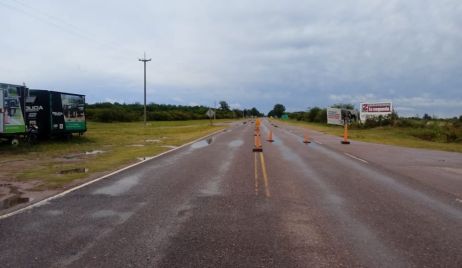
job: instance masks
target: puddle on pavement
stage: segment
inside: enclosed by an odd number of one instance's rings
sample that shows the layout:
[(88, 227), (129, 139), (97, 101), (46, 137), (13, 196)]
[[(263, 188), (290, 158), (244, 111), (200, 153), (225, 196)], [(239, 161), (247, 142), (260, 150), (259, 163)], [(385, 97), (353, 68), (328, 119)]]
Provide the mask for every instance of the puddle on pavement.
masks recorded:
[(115, 211), (111, 210), (100, 210), (95, 212), (90, 216), (93, 218), (101, 218), (117, 216), (117, 213)]
[(99, 150), (91, 150), (93, 151), (88, 151), (84, 153), (81, 153), (71, 154), (63, 156), (64, 159), (80, 159), (84, 157), (82, 156), (88, 155), (86, 156), (101, 154), (106, 152), (107, 151)]
[(63, 214), (63, 211), (61, 210), (47, 210), (49, 211), (45, 211), (44, 213), (49, 216), (58, 216)]
[(84, 154), (78, 153), (80, 154), (72, 154), (63, 156), (64, 159), (74, 159), (79, 158)]
[(107, 186), (100, 188), (93, 192), (93, 194), (103, 194), (107, 195), (116, 196), (121, 194), (129, 190), (133, 187), (139, 183), (140, 178), (136, 176), (130, 176), (115, 182)]
[(101, 150), (94, 150), (92, 151), (88, 151), (84, 153), (87, 155), (93, 155), (105, 153), (105, 151)]
[(167, 148), (172, 149), (178, 148), (176, 147), (178, 146), (169, 145), (164, 145), (159, 147)]
[(145, 142), (150, 143), (158, 143), (162, 141), (158, 139), (148, 139), (146, 140), (145, 141)]
[(137, 159), (141, 161), (149, 160), (155, 158), (153, 157), (138, 157)]
[(133, 144), (131, 145), (127, 145), (127, 147), (143, 147), (146, 145), (142, 144)]
[(86, 173), (90, 170), (87, 168), (73, 168), (71, 169), (62, 170), (58, 173), (60, 174), (64, 174), (79, 173)]
[(3, 200), (2, 208), (5, 209), (7, 209), (16, 205), (29, 202), (29, 199), (31, 198), (26, 197), (22, 197), (19, 195), (15, 195), (13, 196), (12, 196)]
[(241, 146), (243, 144), (243, 140), (233, 140), (233, 141), (229, 143), (229, 147), (233, 147), (233, 148)]
[(209, 145), (213, 142), (213, 138), (207, 138), (209, 139), (198, 141), (200, 142), (193, 143), (191, 146), (192, 149), (199, 149), (205, 147)]
[(100, 219), (117, 217), (119, 219), (119, 223), (126, 221), (127, 219), (131, 217), (133, 213), (131, 212), (120, 212), (112, 210), (100, 210), (91, 214), (91, 218), (96, 219)]

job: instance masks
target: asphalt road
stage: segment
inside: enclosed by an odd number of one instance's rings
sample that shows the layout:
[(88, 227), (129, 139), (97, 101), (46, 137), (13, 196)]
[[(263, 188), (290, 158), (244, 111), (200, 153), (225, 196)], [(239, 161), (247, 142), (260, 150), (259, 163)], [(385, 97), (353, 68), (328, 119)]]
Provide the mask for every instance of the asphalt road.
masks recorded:
[(263, 152), (254, 154), (254, 124), (237, 124), (209, 139), (201, 141), (140, 165), (19, 214), (0, 220), (0, 267), (293, 267), (462, 267), (462, 154), (410, 149), (356, 142), (349, 145), (341, 145), (338, 138), (315, 132), (307, 132), (313, 143), (302, 144), (304, 130), (283, 125), (276, 127), (265, 121), (262, 130), (263, 139), (271, 129), (275, 143), (263, 142)]

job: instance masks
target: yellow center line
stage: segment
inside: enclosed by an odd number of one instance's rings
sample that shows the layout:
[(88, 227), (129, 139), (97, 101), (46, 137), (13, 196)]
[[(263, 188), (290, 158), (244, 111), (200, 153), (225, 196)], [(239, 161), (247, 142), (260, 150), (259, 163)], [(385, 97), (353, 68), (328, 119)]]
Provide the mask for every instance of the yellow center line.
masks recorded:
[(263, 176), (264, 180), (265, 192), (266, 197), (271, 197), (271, 195), (269, 189), (268, 182), (268, 178), (266, 168), (266, 166), (263, 153), (260, 153), (260, 157), (262, 169)]
[(254, 158), (255, 174), (255, 195), (257, 196), (259, 191), (258, 178), (258, 166), (257, 168), (258, 163), (257, 159), (257, 155), (258, 154), (254, 153), (255, 157)]

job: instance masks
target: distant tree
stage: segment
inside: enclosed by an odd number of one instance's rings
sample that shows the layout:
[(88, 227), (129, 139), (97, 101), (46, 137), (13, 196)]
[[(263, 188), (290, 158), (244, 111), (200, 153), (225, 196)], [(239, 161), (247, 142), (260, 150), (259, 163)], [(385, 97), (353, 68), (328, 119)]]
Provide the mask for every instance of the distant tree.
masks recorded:
[(313, 107), (315, 108), (312, 108), (308, 111), (307, 116), (307, 121), (311, 122), (315, 122), (318, 120), (316, 120), (321, 111), (321, 108), (317, 107)]
[(274, 104), (273, 110), (267, 115), (270, 116), (275, 116), (280, 118), (284, 114), (285, 110), (286, 109), (284, 105), (280, 104), (276, 104), (275, 106)]
[(232, 110), (234, 118), (239, 118), (243, 117), (243, 111), (238, 109), (234, 109)]
[(345, 103), (339, 103), (335, 104), (330, 107), (335, 108), (345, 109), (354, 110), (354, 106), (353, 104)]
[(252, 109), (251, 107), (250, 114), (250, 115), (255, 116), (260, 116), (261, 114), (254, 106)]
[(224, 111), (229, 111), (230, 109), (230, 108), (227, 102), (225, 101), (221, 101), (219, 102), (220, 106), (220, 109)]
[(432, 117), (426, 113), (425, 113), (422, 118), (422, 119), (427, 120), (432, 120)]
[(459, 121), (461, 121), (462, 123), (462, 115), (460, 116), (459, 117)]

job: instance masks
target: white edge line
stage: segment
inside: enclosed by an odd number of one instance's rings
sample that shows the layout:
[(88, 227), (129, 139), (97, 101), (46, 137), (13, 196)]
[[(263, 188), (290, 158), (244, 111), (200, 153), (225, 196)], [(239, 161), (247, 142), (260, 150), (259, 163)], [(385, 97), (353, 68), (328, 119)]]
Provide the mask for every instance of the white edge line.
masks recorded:
[(322, 145), (324, 144), (316, 140), (314, 140), (314, 142), (320, 145)]
[(368, 164), (368, 161), (365, 160), (350, 154), (345, 152), (344, 154), (350, 157), (365, 163)]
[(45, 204), (49, 201), (62, 197), (72, 192), (82, 188), (99, 181), (107, 178), (144, 163), (160, 157), (164, 155), (168, 154), (192, 144), (206, 138), (217, 134), (224, 131), (222, 129), (214, 132), (201, 137), (197, 139), (182, 145), (154, 156), (153, 157), (130, 165), (117, 170), (113, 172), (100, 177), (82, 184), (75, 187), (59, 193), (53, 196), (44, 199), (38, 202), (31, 204), (30, 205), (3, 215), (0, 215), (0, 220), (19, 214), (25, 211)]

